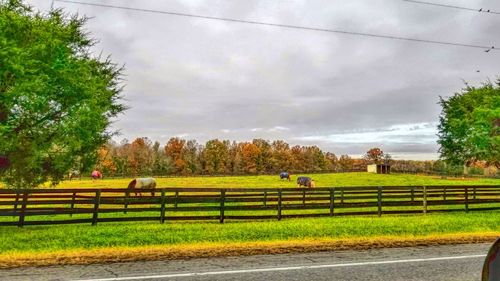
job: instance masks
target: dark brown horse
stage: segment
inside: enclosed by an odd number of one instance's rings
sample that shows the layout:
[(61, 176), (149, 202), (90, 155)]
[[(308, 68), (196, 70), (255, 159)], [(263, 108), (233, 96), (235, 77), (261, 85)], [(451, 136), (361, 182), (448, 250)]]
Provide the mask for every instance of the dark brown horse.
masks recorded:
[(315, 186), (314, 180), (313, 180), (309, 177), (298, 177), (297, 180), (297, 187), (301, 187), (302, 186), (310, 188), (314, 188)]

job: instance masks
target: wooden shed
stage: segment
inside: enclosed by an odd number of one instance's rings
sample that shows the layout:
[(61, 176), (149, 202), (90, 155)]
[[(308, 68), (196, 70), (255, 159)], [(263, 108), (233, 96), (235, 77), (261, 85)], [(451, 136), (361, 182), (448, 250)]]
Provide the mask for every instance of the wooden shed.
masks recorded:
[(372, 165), (367, 165), (367, 172), (381, 174), (390, 174), (391, 170), (391, 165), (387, 164), (370, 164)]

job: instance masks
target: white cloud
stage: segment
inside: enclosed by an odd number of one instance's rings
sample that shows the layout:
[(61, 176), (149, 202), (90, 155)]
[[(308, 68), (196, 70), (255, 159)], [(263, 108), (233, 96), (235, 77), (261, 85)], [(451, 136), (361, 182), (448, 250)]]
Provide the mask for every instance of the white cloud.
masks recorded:
[(314, 135), (294, 138), (301, 141), (329, 143), (357, 144), (365, 144), (369, 143), (378, 144), (404, 144), (408, 143), (417, 144), (430, 144), (435, 143), (437, 139), (436, 134), (437, 132), (436, 123), (416, 123), (412, 124), (400, 124), (374, 130), (368, 130), (356, 132), (348, 132), (325, 135)]
[(267, 130), (267, 131), (272, 132), (277, 132), (290, 131), (290, 128), (282, 126), (276, 126), (274, 127), (273, 127)]

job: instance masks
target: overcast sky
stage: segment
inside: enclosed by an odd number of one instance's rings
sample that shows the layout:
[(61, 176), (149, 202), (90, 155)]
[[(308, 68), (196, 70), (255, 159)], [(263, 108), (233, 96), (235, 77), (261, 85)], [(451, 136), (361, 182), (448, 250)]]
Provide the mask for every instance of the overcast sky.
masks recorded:
[[(438, 104), (439, 96), (448, 96), (462, 89), (465, 81), (474, 86), (489, 79), (494, 80), (500, 72), (500, 52), (486, 52), (476, 49), (401, 41), (191, 18), (64, 3), (55, 1), (54, 6), (91, 17), (86, 28), (100, 41), (94, 51), (112, 55), (113, 61), (126, 66), (126, 87), (123, 93), (130, 108), (112, 126), (122, 134), (116, 140), (146, 136), (163, 144), (173, 135), (202, 142), (212, 138), (243, 141), (257, 138), (285, 140), (292, 144), (317, 145), (324, 150), (342, 154), (359, 155), (376, 146), (400, 159), (432, 159), (437, 156), (436, 129), (440, 108)], [(500, 47), (500, 15), (423, 5), (396, 0), (103, 0), (82, 0), (80, 1), (184, 13), (332, 29)], [(500, 11), (500, 1), (431, 0), (438, 3)], [(31, 4), (43, 11), (50, 9), (50, 0), (30, 0)]]

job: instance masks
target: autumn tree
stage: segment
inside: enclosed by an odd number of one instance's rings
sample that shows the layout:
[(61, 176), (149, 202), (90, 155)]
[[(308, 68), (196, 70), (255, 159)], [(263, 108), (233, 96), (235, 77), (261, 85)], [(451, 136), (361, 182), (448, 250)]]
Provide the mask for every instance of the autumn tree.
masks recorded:
[[(158, 141), (152, 143), (148, 138), (139, 138), (130, 143), (125, 139), (119, 144), (110, 142), (98, 151), (99, 159), (97, 166), (104, 168), (106, 173), (135, 176), (141, 174), (161, 175), (174, 174), (178, 175), (195, 174), (264, 174), (277, 173), (284, 171), (295, 173), (348, 170), (352, 170), (355, 165), (358, 169), (364, 160), (350, 158), (346, 155), (338, 159), (334, 153), (324, 152), (317, 146), (295, 146), (291, 148), (289, 144), (281, 140), (270, 142), (260, 139), (255, 139), (250, 142), (222, 141), (216, 139), (208, 141), (205, 146), (199, 144), (194, 140), (187, 141), (179, 138), (171, 138), (163, 148)], [(88, 167), (94, 167), (96, 163), (91, 163)]]
[(37, 12), (19, 0), (0, 0), (0, 153), (9, 165), (6, 169), (0, 169), (0, 180), (15, 188), (30, 188), (35, 187), (47, 181), (57, 184), (78, 161), (87, 165), (96, 161), (98, 149), (113, 135), (109, 130), (110, 119), (115, 117), (126, 108), (120, 103), (122, 86), (121, 74), (122, 69), (109, 59), (92, 55), (91, 49), (96, 42), (85, 27), (86, 19), (76, 16), (68, 16), (61, 10), (54, 10), (46, 14)]
[(242, 171), (245, 173), (250, 174), (254, 174), (258, 172), (258, 163), (261, 152), (260, 148), (255, 144), (253, 143), (246, 142), (240, 144), (241, 148), (241, 163)]
[(367, 151), (363, 158), (369, 162), (370, 163), (378, 164), (381, 163), (384, 158), (384, 154), (382, 150), (380, 148), (374, 147), (376, 148), (372, 148)]
[(116, 173), (117, 169), (112, 157), (113, 149), (112, 145), (108, 143), (100, 148), (98, 151), (98, 155), (97, 168), (101, 170), (104, 175), (112, 175)]
[(151, 142), (148, 138), (142, 137), (144, 138), (138, 138), (133, 141), (130, 146), (129, 156), (128, 161), (131, 172), (135, 175), (151, 175), (152, 165), (152, 157)]
[(215, 140), (210, 140), (206, 142), (205, 148), (203, 152), (205, 164), (205, 171), (211, 174), (221, 174), (225, 173), (226, 169), (228, 150), (229, 141), (221, 141), (217, 139), (213, 139)]
[(292, 165), (290, 148), (289, 144), (281, 140), (277, 140), (272, 142), (271, 146), (272, 150), (272, 164), (274, 168), (274, 172), (288, 171), (290, 170)]
[(170, 139), (165, 146), (165, 154), (172, 159), (173, 163), (174, 164), (176, 173), (181, 173), (181, 174), (185, 171), (186, 167), (186, 162), (184, 159), (184, 154), (185, 150), (184, 147), (186, 143), (186, 141), (182, 139), (175, 137), (174, 138), (170, 138)]
[(272, 160), (271, 162), (272, 153), (271, 146), (268, 141), (267, 141), (263, 139), (255, 139), (251, 142), (259, 149), (259, 154), (257, 155), (256, 162), (256, 169), (258, 173), (268, 173), (272, 171)]
[(290, 152), (292, 165), (291, 166), (291, 170), (295, 173), (301, 172), (304, 171), (304, 173), (307, 169), (306, 159), (305, 156), (304, 151), (302, 147), (298, 145), (296, 145), (291, 148)]

